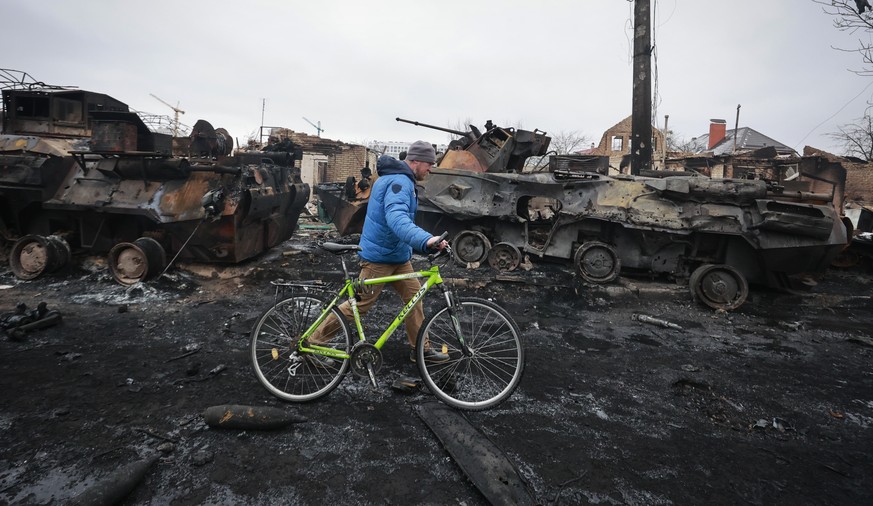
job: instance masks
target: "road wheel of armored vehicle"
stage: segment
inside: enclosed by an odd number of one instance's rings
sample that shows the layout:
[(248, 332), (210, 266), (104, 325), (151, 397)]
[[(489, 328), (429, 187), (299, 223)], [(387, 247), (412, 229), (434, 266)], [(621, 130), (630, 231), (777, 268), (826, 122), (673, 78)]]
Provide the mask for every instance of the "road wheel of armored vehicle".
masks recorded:
[(115, 280), (124, 285), (129, 285), (155, 278), (161, 274), (167, 264), (166, 254), (159, 242), (154, 239), (146, 237), (142, 237), (133, 242), (122, 242), (115, 245), (110, 251), (108, 257), (109, 268)]
[(485, 235), (479, 232), (470, 230), (465, 230), (456, 235), (452, 243), (452, 250), (455, 261), (461, 265), (465, 266), (482, 262), (486, 259), (491, 248), (491, 243)]
[(69, 246), (63, 238), (56, 236), (27, 235), (16, 241), (12, 246), (9, 257), (10, 269), (17, 278), (27, 280), (34, 279), (45, 273), (50, 273), (59, 269), (64, 266), (70, 261), (71, 253)]
[(510, 272), (516, 269), (521, 264), (521, 254), (518, 248), (509, 243), (502, 242), (493, 246), (487, 255), (489, 264), (496, 270), (500, 272)]
[(713, 309), (729, 311), (735, 309), (742, 305), (746, 300), (749, 292), (748, 283), (744, 276), (736, 269), (728, 265), (705, 264), (694, 270), (689, 279), (689, 288), (694, 299)]
[(577, 273), (585, 280), (592, 283), (605, 284), (613, 281), (619, 276), (621, 264), (620, 259), (614, 247), (608, 244), (598, 241), (588, 241), (579, 247), (574, 256), (574, 263)]

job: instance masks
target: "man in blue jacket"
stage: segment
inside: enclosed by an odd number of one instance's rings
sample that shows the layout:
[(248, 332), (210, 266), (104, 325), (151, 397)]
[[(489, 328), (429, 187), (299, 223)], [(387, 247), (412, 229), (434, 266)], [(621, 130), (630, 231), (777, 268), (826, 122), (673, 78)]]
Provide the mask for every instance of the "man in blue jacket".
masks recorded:
[[(447, 242), (417, 226), (414, 222), (417, 206), (417, 193), (415, 183), (427, 177), (436, 159), (434, 147), (423, 141), (416, 141), (409, 148), (403, 161), (384, 155), (377, 160), (378, 177), (372, 187), (366, 216), (360, 241), (361, 279), (366, 279), (415, 272), (410, 261), (413, 251), (442, 250), (447, 246)], [(410, 354), (410, 360), (415, 362), (414, 350), (418, 333), (424, 318), (423, 306), (419, 301), (404, 319), (408, 340), (413, 349)], [(406, 304), (421, 287), (420, 282), (413, 278), (395, 282), (391, 284)], [(362, 315), (376, 303), (384, 284), (366, 286), (369, 291), (361, 294), (357, 306)], [(429, 361), (447, 361), (449, 356), (437, 350), (427, 349), (424, 357)], [(351, 321), (353, 316), (347, 301), (338, 308)], [(310, 340), (316, 343), (324, 341), (318, 330)], [(331, 329), (330, 322), (326, 322), (321, 328)]]

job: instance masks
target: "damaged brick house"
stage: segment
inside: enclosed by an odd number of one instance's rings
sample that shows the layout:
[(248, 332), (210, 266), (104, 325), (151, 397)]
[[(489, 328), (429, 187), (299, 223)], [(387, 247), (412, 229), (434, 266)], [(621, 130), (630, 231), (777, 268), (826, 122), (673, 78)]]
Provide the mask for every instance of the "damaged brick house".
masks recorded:
[(836, 163), (840, 163), (846, 171), (845, 198), (847, 203), (869, 207), (873, 206), (873, 164), (857, 159), (850, 159), (842, 157), (814, 148), (805, 146), (803, 156), (822, 156)]
[(725, 119), (711, 119), (708, 133), (691, 139), (689, 152), (670, 152), (665, 159), (665, 169), (670, 170), (689, 170), (715, 178), (745, 178), (749, 172), (759, 173), (763, 170), (779, 168), (783, 176), (767, 175), (768, 179), (782, 179), (796, 173), (798, 168), (799, 156), (794, 149), (749, 127), (727, 130)]
[[(627, 162), (626, 158), (630, 152), (632, 125), (632, 116), (628, 116), (623, 120), (605, 131), (598, 146), (586, 151), (586, 155), (609, 156), (609, 174), (628, 173)], [(652, 132), (653, 168), (663, 168), (664, 133), (659, 129), (653, 127)]]
[(749, 127), (727, 130), (725, 119), (711, 119), (708, 133), (692, 139), (692, 153), (699, 154), (708, 153), (714, 156), (730, 155), (736, 152), (757, 150), (771, 147), (775, 149), (777, 155), (791, 155), (795, 156), (799, 155), (794, 149), (759, 132)]
[(353, 177), (357, 180), (361, 180), (361, 168), (369, 167), (374, 174), (378, 154), (364, 146), (346, 143), (339, 141), (314, 136), (284, 128), (272, 128), (269, 136), (275, 140), (289, 139), (303, 149), (303, 157), (300, 162), (301, 176), (302, 180), (312, 188), (321, 183), (341, 181), (346, 181), (348, 177)]

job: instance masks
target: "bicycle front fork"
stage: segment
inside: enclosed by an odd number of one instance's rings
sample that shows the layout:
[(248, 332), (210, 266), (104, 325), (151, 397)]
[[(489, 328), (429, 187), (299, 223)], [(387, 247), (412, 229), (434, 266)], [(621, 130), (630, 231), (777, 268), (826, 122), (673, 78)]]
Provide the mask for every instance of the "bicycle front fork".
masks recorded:
[(458, 342), (459, 347), (466, 358), (472, 355), (472, 354), (464, 338), (460, 323), (460, 313), (462, 312), (462, 308), (454, 294), (451, 290), (445, 289), (441, 284), (440, 287), (446, 300), (448, 312), (453, 325), (455, 336)]

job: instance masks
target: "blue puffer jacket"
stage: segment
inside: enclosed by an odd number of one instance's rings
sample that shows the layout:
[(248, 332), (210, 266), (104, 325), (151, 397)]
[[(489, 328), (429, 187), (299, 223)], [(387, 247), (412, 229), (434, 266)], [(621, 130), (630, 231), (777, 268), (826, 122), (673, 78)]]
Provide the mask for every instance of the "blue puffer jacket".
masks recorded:
[(372, 187), (360, 242), (362, 250), (358, 255), (364, 260), (375, 263), (402, 264), (411, 259), (413, 249), (424, 253), (428, 241), (433, 235), (414, 224), (414, 220), (417, 207), (417, 197), (413, 172), (405, 162), (383, 155), (377, 160), (377, 172), (379, 176)]

